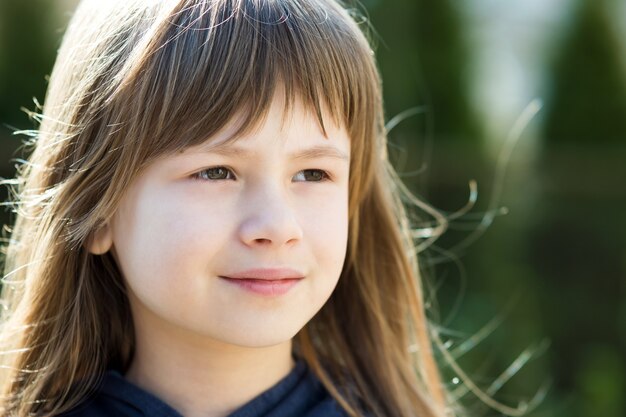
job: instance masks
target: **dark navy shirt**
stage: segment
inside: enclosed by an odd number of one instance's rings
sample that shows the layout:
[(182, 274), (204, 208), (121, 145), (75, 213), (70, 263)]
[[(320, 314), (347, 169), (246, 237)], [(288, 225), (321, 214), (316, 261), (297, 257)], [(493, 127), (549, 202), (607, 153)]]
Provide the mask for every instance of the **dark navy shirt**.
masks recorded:
[[(346, 417), (347, 415), (328, 392), (302, 359), (297, 358), (295, 366), (290, 373), (272, 387), (251, 400), (232, 413), (227, 417)], [(118, 371), (108, 371), (105, 375), (104, 379), (97, 391), (80, 405), (70, 412), (63, 414), (63, 417), (138, 417), (142, 416), (153, 417), (181, 417), (180, 413), (160, 399), (127, 380)]]

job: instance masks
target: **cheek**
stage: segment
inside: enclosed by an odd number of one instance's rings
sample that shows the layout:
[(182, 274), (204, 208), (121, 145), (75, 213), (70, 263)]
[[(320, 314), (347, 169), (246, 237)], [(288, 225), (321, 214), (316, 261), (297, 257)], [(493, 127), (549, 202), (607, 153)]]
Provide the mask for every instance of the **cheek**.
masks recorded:
[(123, 273), (129, 285), (134, 289), (142, 289), (147, 288), (153, 293), (171, 294), (171, 291), (181, 292), (197, 290), (196, 286), (201, 284), (199, 278), (195, 284), (194, 279), (207, 273), (206, 269), (211, 263), (211, 257), (218, 252), (218, 246), (228, 232), (225, 229), (227, 213), (207, 210), (206, 206), (196, 204), (179, 196), (163, 199), (163, 193), (151, 193), (147, 190), (121, 206), (113, 228), (115, 250)]
[(325, 268), (340, 271), (344, 261), (347, 246), (348, 232), (348, 206), (347, 197), (334, 195), (317, 201), (316, 204), (307, 204), (302, 211), (303, 215), (299, 218), (305, 233), (304, 237), (313, 248), (317, 259)]

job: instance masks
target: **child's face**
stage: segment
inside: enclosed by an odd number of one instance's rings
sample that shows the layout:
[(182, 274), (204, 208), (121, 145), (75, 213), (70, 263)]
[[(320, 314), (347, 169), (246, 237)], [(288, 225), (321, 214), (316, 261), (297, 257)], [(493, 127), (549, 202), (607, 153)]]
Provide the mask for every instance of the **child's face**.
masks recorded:
[[(328, 299), (337, 283), (345, 259), (348, 231), (348, 190), (350, 143), (346, 130), (330, 124), (332, 119), (327, 117), (328, 138), (324, 137), (314, 117), (299, 104), (284, 122), (282, 102), (275, 99), (267, 118), (258, 130), (239, 139), (224, 149), (225, 153), (203, 152), (202, 147), (189, 148), (183, 153), (165, 157), (148, 166), (129, 188), (110, 224), (110, 236), (114, 254), (126, 280), (135, 321), (144, 320), (143, 326), (158, 326), (241, 346), (268, 346), (289, 340), (306, 324)], [(282, 295), (265, 295), (247, 290), (220, 277), (236, 275), (240, 271), (260, 268), (289, 268), (298, 271), (304, 278)], [(206, 142), (205, 148), (220, 143), (227, 135), (220, 134)], [(235, 147), (244, 149), (249, 155), (232, 152)], [(289, 155), (313, 149), (297, 158)], [(331, 176), (327, 180), (320, 170)]]

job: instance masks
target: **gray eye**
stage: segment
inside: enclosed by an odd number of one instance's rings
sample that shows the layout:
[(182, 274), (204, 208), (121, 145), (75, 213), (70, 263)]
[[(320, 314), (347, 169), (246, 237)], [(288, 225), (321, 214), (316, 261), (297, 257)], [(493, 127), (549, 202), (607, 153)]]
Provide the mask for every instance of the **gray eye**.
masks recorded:
[(232, 179), (233, 177), (232, 172), (228, 169), (224, 167), (212, 167), (199, 172), (196, 174), (199, 179), (210, 180), (219, 180)]
[(307, 169), (299, 172), (295, 177), (298, 177), (298, 181), (320, 182), (328, 179), (328, 175), (325, 171), (318, 169)]

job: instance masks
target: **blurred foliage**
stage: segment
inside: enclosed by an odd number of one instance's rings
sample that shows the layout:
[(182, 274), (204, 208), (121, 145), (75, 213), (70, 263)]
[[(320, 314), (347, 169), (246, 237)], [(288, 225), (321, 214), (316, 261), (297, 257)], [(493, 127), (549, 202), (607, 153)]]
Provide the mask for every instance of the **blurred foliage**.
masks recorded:
[(32, 98), (35, 97), (42, 102), (47, 85), (45, 76), (50, 72), (55, 57), (57, 42), (60, 37), (60, 32), (56, 37), (50, 27), (53, 23), (50, 18), (55, 9), (53, 2), (49, 0), (1, 0), (0, 5), (0, 73), (0, 112), (3, 122), (24, 120), (25, 116), (20, 110), (21, 105), (30, 109), (34, 107)]
[(368, 7), (373, 26), (381, 36), (377, 53), (384, 83), (386, 109), (388, 116), (392, 117), (412, 107), (425, 106), (425, 116), (415, 118), (422, 122), (411, 131), (415, 138), (415, 132), (422, 132), (426, 135), (433, 135), (437, 141), (454, 141), (457, 145), (475, 148), (483, 139), (483, 132), (468, 99), (468, 71), (471, 56), (463, 40), (463, 21), (449, 0), (370, 0), (365, 3)]
[(615, 32), (607, 15), (606, 1), (602, 0), (583, 1), (562, 47), (557, 53), (557, 57), (552, 70), (552, 90), (547, 98), (547, 106), (544, 113), (545, 121), (545, 143), (591, 144), (626, 143), (626, 83), (622, 61), (618, 55), (619, 45)]
[[(56, 49), (61, 37), (61, 32), (52, 30), (52, 25), (60, 24), (50, 17), (54, 16), (55, 4), (49, 0), (1, 0), (0, 5), (0, 156), (0, 177), (9, 178), (14, 175), (14, 169), (10, 159), (19, 156), (15, 151), (21, 144), (21, 138), (11, 135), (16, 130), (35, 127), (20, 108), (24, 107), (32, 111), (36, 108), (33, 99), (43, 103), (47, 83), (46, 78), (52, 67), (56, 53)], [(0, 224), (6, 224), (10, 217), (8, 212), (2, 211), (0, 215)], [(5, 201), (7, 197), (7, 190), (0, 186), (0, 200)]]
[[(395, 0), (375, 1), (366, 2), (373, 26), (381, 40), (377, 50), (384, 86), (386, 110), (388, 120), (417, 105), (425, 110), (401, 123), (390, 133), (390, 154), (403, 179), (412, 191), (449, 216), (468, 202), (468, 179), (475, 179), (480, 187), (480, 199), (474, 208), (472, 215), (451, 223), (448, 231), (428, 250), (421, 253), (422, 269), (425, 278), (435, 286), (439, 307), (431, 312), (440, 316), (434, 320), (444, 327), (444, 340), (450, 344), (450, 351), (475, 384), (505, 405), (515, 407), (522, 400), (532, 397), (548, 376), (538, 350), (521, 369), (510, 369), (510, 378), (500, 387), (493, 383), (531, 345), (539, 343), (543, 336), (541, 327), (536, 325), (542, 319), (529, 269), (516, 259), (516, 250), (523, 254), (524, 242), (519, 235), (507, 236), (498, 219), (499, 228), (491, 227), (492, 240), (481, 239), (464, 247), (469, 234), (479, 226), (479, 215), (487, 210), (488, 194), (494, 182), (494, 162), (489, 160), (486, 150), (486, 133), (469, 100), (469, 71), (472, 55), (464, 39), (464, 24), (457, 5), (447, 0), (430, 0), (408, 1)], [(461, 398), (470, 415), (488, 415), (493, 412), (459, 381), (455, 372), (444, 365), (444, 378), (455, 396)], [(500, 324), (482, 333), (481, 328), (489, 328), (494, 322)]]
[[(469, 93), (470, 66), (473, 58), (464, 39), (465, 23), (451, 0), (364, 0), (374, 32), (373, 37), (382, 78), (387, 121), (399, 119), (389, 134), (390, 156), (401, 177), (412, 191), (438, 207), (455, 208), (462, 206), (467, 198), (467, 178), (475, 178), (482, 184), (489, 182), (489, 174), (482, 169), (489, 165), (485, 151), (485, 133), (483, 124), (470, 104)], [(449, 233), (440, 240), (444, 247), (456, 238)]]
[[(453, 0), (361, 0), (370, 17), (383, 83), (387, 121), (408, 110), (411, 115), (390, 132), (390, 155), (410, 189), (448, 215), (468, 202), (468, 179), (477, 179), (480, 199), (470, 214), (452, 222), (449, 231), (422, 257), (422, 267), (435, 286), (443, 333), (451, 351), (475, 383), (509, 406), (531, 397), (548, 377), (554, 382), (544, 401), (529, 417), (585, 417), (626, 415), (626, 243), (626, 188), (623, 184), (626, 173), (626, 76), (619, 57), (619, 46), (607, 18), (604, 0), (581, 0), (567, 5), (580, 5), (547, 71), (549, 82), (539, 152), (526, 166), (521, 166), (508, 177), (503, 203), (510, 207), (510, 215), (496, 218), (480, 239), (459, 246), (478, 227), (494, 182), (494, 161), (487, 157), (484, 124), (468, 98), (470, 78), (469, 67), (474, 55), (464, 41), (466, 23)], [(0, 177), (14, 176), (10, 161), (21, 140), (10, 136), (13, 128), (28, 129), (33, 127), (19, 107), (34, 108), (32, 97), (43, 101), (46, 85), (45, 76), (50, 72), (64, 23), (51, 18), (59, 4), (52, 0), (1, 0), (0, 13)], [(444, 379), (454, 393), (463, 397), (471, 415), (496, 415), (454, 379), (455, 374), (446, 367)], [(492, 384), (516, 360), (525, 364), (519, 369), (511, 369), (501, 388)], [(552, 344), (543, 355), (545, 338)]]
[[(581, 3), (550, 69), (551, 88), (546, 103), (542, 136), (543, 150), (538, 158), (536, 174), (542, 178), (540, 193), (542, 197), (534, 209), (534, 221), (529, 224), (528, 252), (530, 264), (540, 278), (544, 326), (553, 339), (550, 371), (559, 377), (556, 387), (569, 404), (568, 415), (589, 416), (599, 415), (616, 416), (626, 415), (626, 403), (624, 399), (626, 366), (626, 326), (619, 319), (626, 304), (626, 268), (624, 261), (626, 242), (626, 219), (624, 215), (626, 200), (626, 117), (626, 79), (619, 53), (619, 43), (607, 14), (606, 1), (586, 0)], [(554, 314), (548, 303), (557, 299), (559, 316)]]

